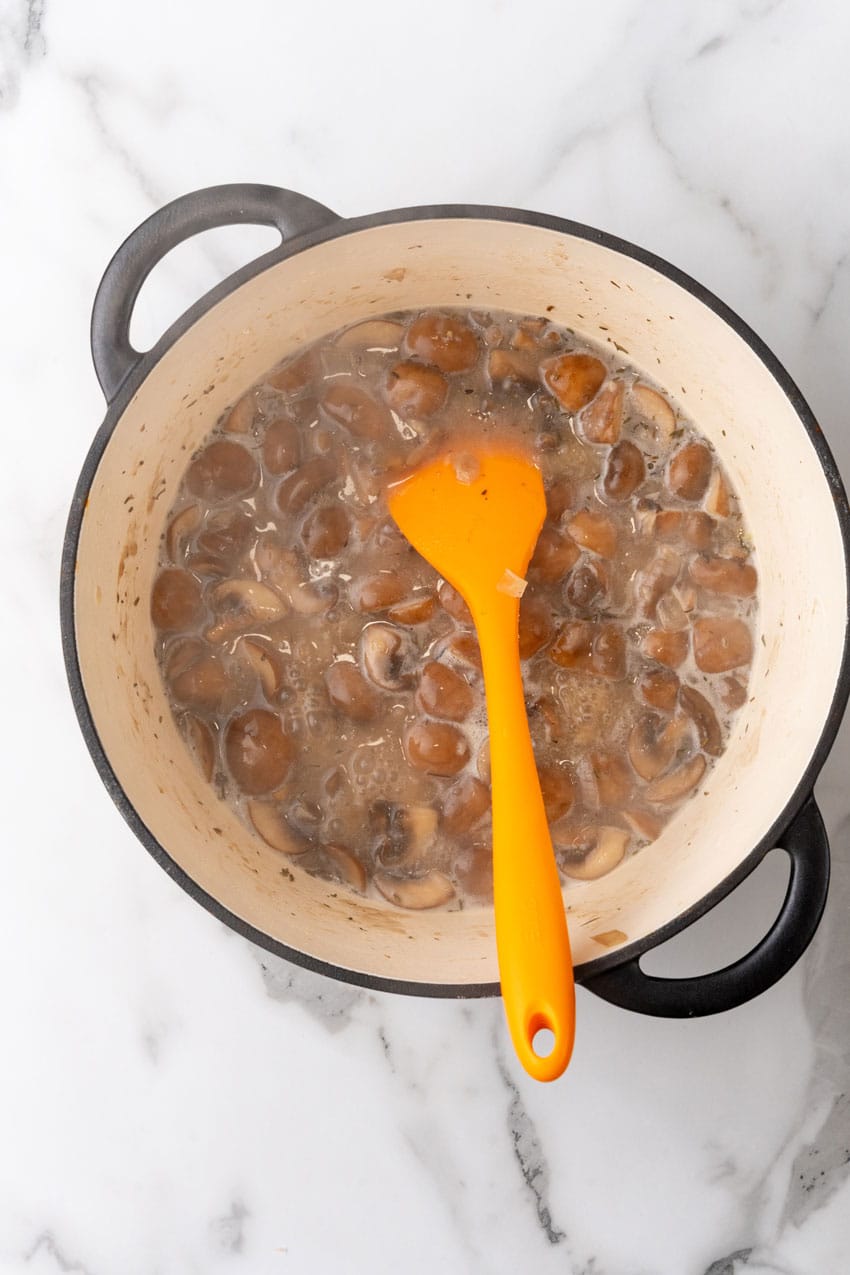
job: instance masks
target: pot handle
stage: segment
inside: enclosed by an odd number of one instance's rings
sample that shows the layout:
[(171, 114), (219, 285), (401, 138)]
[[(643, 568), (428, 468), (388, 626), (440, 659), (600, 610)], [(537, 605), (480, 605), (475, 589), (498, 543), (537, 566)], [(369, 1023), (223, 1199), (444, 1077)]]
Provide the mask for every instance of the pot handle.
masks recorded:
[(299, 193), (271, 186), (252, 184), (230, 184), (206, 188), (185, 195), (162, 207), (133, 231), (117, 251), (107, 267), (95, 297), (91, 325), (91, 346), (96, 375), (109, 403), (142, 356), (130, 343), (129, 332), (132, 313), (140, 288), (156, 264), (175, 246), (199, 233), (226, 225), (244, 223), (275, 226), (286, 240), (336, 221), (338, 216), (323, 205)]
[(783, 905), (771, 929), (750, 953), (721, 970), (697, 977), (674, 979), (646, 975), (640, 968), (639, 957), (582, 981), (584, 987), (603, 999), (622, 1008), (660, 1017), (679, 1018), (705, 1016), (738, 1007), (770, 988), (794, 965), (811, 941), (821, 917), (827, 897), (830, 867), (829, 842), (819, 809), (811, 794), (779, 840), (779, 845), (790, 857), (791, 873)]

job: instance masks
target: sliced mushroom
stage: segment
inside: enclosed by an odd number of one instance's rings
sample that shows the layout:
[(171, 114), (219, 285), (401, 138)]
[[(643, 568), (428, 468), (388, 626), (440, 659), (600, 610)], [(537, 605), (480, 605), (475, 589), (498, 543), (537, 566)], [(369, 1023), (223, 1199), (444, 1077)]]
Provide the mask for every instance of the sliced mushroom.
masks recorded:
[(552, 523), (558, 523), (564, 514), (574, 506), (575, 500), (575, 489), (571, 479), (562, 476), (554, 480), (546, 488), (547, 516)]
[(680, 684), (679, 679), (671, 669), (648, 669), (641, 677), (638, 683), (638, 689), (644, 701), (652, 707), (667, 712), (672, 712), (676, 706)]
[(574, 413), (587, 405), (596, 396), (607, 376), (604, 364), (592, 355), (580, 353), (569, 353), (554, 357), (541, 364), (540, 373), (544, 385), (554, 396), (566, 411)]
[(641, 613), (646, 618), (654, 618), (659, 600), (675, 583), (678, 577), (682, 561), (673, 549), (663, 547), (646, 569), (638, 573), (635, 583), (635, 597), (639, 605)]
[(441, 581), (437, 590), (440, 603), (444, 610), (453, 618), (466, 627), (473, 627), (473, 622), (471, 613), (461, 594), (450, 584), (446, 581)]
[(254, 420), (256, 405), (253, 392), (249, 391), (234, 405), (224, 419), (221, 426), (224, 433), (249, 434)]
[(487, 363), (489, 378), (493, 386), (508, 384), (537, 385), (538, 381), (538, 361), (534, 351), (526, 351), (522, 349), (509, 350), (498, 347), (490, 352)]
[(688, 616), (675, 593), (672, 589), (671, 591), (662, 596), (658, 603), (656, 610), (656, 617), (662, 629), (675, 631), (683, 630), (688, 627)]
[(677, 668), (682, 664), (688, 653), (690, 635), (688, 629), (653, 628), (648, 631), (643, 640), (642, 649), (648, 657), (670, 668)]
[(336, 467), (331, 460), (323, 456), (318, 456), (310, 459), (283, 478), (278, 487), (276, 498), (277, 506), (281, 513), (292, 515), (299, 515), (308, 504), (336, 476)]
[(713, 466), (712, 454), (704, 443), (693, 442), (680, 449), (671, 459), (668, 468), (668, 481), (671, 491), (682, 499), (690, 501), (698, 501), (704, 496), (709, 482)]
[(242, 637), (239, 642), (237, 649), (258, 678), (264, 693), (268, 699), (274, 699), (279, 693), (283, 684), (283, 674), (278, 658), (263, 642), (253, 637)]
[(703, 511), (695, 510), (680, 510), (662, 509), (657, 512), (654, 527), (655, 534), (659, 539), (667, 541), (681, 539), (695, 548), (703, 550), (709, 547), (712, 540), (715, 523), (713, 518)]
[(388, 901), (400, 907), (412, 910), (423, 910), (440, 906), (450, 901), (454, 896), (454, 888), (448, 877), (434, 869), (424, 876), (415, 878), (395, 878), (383, 873), (376, 873), (373, 879), (378, 890)]
[(256, 797), (278, 787), (286, 777), (295, 756), (295, 747), (292, 740), (285, 734), (278, 714), (262, 709), (253, 709), (234, 718), (229, 722), (225, 732), (225, 756), (232, 776), (243, 792)]
[(262, 445), (262, 456), (265, 467), (272, 475), (281, 475), (294, 469), (299, 463), (301, 450), (299, 429), (294, 422), (286, 419), (272, 421), (267, 427)]
[(208, 559), (223, 569), (223, 574), (232, 575), (237, 568), (238, 561), (246, 554), (255, 529), (253, 513), (243, 507), (226, 507), (220, 510), (210, 512), (207, 516), (203, 529), (197, 536), (198, 556)]
[(541, 792), (547, 817), (550, 823), (554, 823), (567, 814), (573, 805), (575, 797), (575, 785), (568, 769), (563, 765), (542, 764), (537, 767)]
[(482, 660), (480, 647), (477, 637), (474, 633), (461, 632), (452, 635), (434, 651), (434, 655), (438, 657), (445, 653), (480, 671), (482, 667)]
[(637, 837), (649, 842), (653, 842), (659, 837), (664, 826), (664, 821), (656, 815), (639, 808), (627, 808), (622, 811), (623, 817)]
[(434, 717), (460, 722), (466, 719), (473, 707), (474, 699), (471, 687), (464, 677), (447, 666), (433, 660), (425, 664), (421, 672), (416, 695), (416, 702), (423, 711)]
[(349, 588), (349, 595), (353, 608), (360, 612), (380, 611), (400, 602), (408, 596), (410, 591), (410, 581), (394, 570), (382, 570), (377, 573), (355, 580)]
[(380, 708), (380, 699), (354, 663), (338, 662), (326, 670), (324, 680), (332, 705), (354, 721), (370, 721), (376, 716)]
[(341, 504), (319, 506), (307, 514), (301, 529), (301, 540), (307, 554), (311, 557), (326, 560), (335, 558), (348, 543), (351, 530), (349, 515)]
[(325, 392), (319, 402), (321, 409), (337, 424), (358, 440), (371, 441), (388, 436), (392, 427), (385, 409), (360, 386), (344, 382), (335, 382)]
[(490, 785), (491, 777), (490, 742), (488, 735), (483, 741), (479, 748), (476, 758), (476, 769), (481, 780), (486, 784)]
[(150, 610), (152, 621), (159, 630), (168, 632), (188, 629), (198, 622), (203, 614), (202, 590), (199, 581), (188, 571), (178, 568), (167, 568), (158, 574), (152, 588)]
[(638, 382), (631, 389), (631, 400), (639, 415), (652, 424), (657, 443), (666, 444), (672, 441), (676, 426), (675, 412), (666, 398), (656, 390), (646, 384)]
[(463, 769), (469, 759), (470, 753), (468, 741), (458, 727), (447, 722), (429, 721), (417, 721), (407, 731), (404, 740), (404, 750), (409, 764), (418, 770), (438, 776), (453, 776)]
[(614, 446), (609, 454), (603, 482), (603, 489), (608, 499), (620, 502), (630, 499), (644, 480), (646, 473), (645, 463), (641, 452), (630, 440), (621, 440)]
[(441, 825), (444, 832), (453, 837), (465, 834), (484, 818), (490, 808), (490, 795), (488, 787), (474, 776), (466, 775), (459, 779), (448, 791), (443, 799)]
[(264, 841), (274, 849), (288, 855), (300, 855), (310, 849), (309, 841), (297, 836), (290, 827), (280, 808), (276, 803), (251, 799), (246, 804), (250, 820), (255, 830)]
[(294, 394), (303, 389), (310, 383), (317, 369), (315, 352), (311, 350), (296, 356), (279, 366), (264, 378), (265, 383), (284, 393)]
[(716, 616), (697, 619), (693, 627), (694, 658), (699, 669), (707, 673), (727, 672), (751, 662), (753, 651), (752, 635), (745, 622), (735, 617)]
[(448, 383), (438, 368), (409, 361), (402, 361), (394, 366), (388, 374), (384, 389), (384, 396), (391, 409), (404, 418), (426, 418), (433, 415), (443, 407), (448, 393)]
[(606, 513), (586, 509), (578, 512), (568, 524), (568, 531), (573, 540), (582, 547), (605, 558), (614, 558), (617, 548), (617, 532), (614, 522)]
[(549, 651), (549, 657), (559, 666), (614, 680), (618, 680), (625, 676), (626, 668), (625, 638), (616, 624), (577, 620), (565, 622)]
[(737, 597), (750, 597), (755, 593), (757, 585), (757, 572), (752, 564), (733, 558), (698, 556), (690, 564), (689, 572), (691, 580), (699, 587), (718, 594)]
[(193, 460), (186, 471), (185, 480), (186, 487), (192, 494), (208, 500), (217, 500), (242, 494), (246, 494), (254, 488), (258, 479), (259, 471), (254, 455), (238, 443), (226, 440), (218, 440), (207, 445)]
[(245, 579), (233, 579), (222, 582), (213, 589), (211, 597), (219, 619), (206, 630), (205, 636), (210, 642), (219, 643), (225, 641), (238, 632), (249, 627), (272, 623), (282, 618), (287, 612), (287, 605), (280, 596), (267, 585), (255, 580)]
[(620, 437), (624, 411), (624, 387), (621, 381), (612, 381), (600, 391), (589, 405), (584, 408), (579, 417), (580, 430), (586, 440), (592, 443), (609, 445), (616, 444)]
[(321, 847), (323, 857), (329, 864), (334, 875), (355, 890), (361, 893), (365, 893), (367, 882), (367, 875), (365, 867), (361, 861), (351, 850), (337, 843), (329, 843)]
[(654, 805), (668, 805), (680, 801), (694, 789), (700, 781), (706, 769), (706, 762), (702, 753), (698, 753), (677, 769), (656, 779), (648, 785), (644, 793), (645, 799)]
[(409, 635), (388, 623), (376, 622), (369, 624), (363, 629), (359, 643), (362, 666), (368, 678), (376, 685), (386, 690), (398, 691), (413, 685), (416, 650)]
[(719, 468), (715, 467), (713, 471), (707, 487), (703, 504), (707, 513), (718, 518), (726, 518), (730, 512), (730, 500), (728, 487)]
[(602, 826), (596, 829), (593, 848), (581, 859), (576, 861), (569, 859), (561, 861), (562, 872), (569, 877), (580, 880), (591, 880), (596, 879), (612, 871), (624, 858), (630, 835), (621, 828), (610, 826)]
[(712, 756), (719, 756), (723, 750), (722, 732), (717, 717), (708, 699), (693, 687), (688, 685), (682, 685), (679, 691), (679, 702), (682, 708), (694, 722), (702, 750)]
[(436, 596), (430, 592), (420, 592), (408, 599), (389, 608), (387, 615), (388, 619), (396, 623), (407, 626), (415, 626), (430, 620), (436, 608)]
[(202, 645), (199, 652), (193, 659), (187, 658), (169, 664), (167, 674), (172, 695), (178, 703), (209, 711), (219, 708), (231, 694), (232, 686), (224, 667), (215, 655), (208, 653)]
[(653, 780), (667, 769), (671, 763), (675, 754), (678, 742), (674, 732), (670, 731), (667, 724), (655, 714), (645, 713), (639, 718), (629, 735), (627, 748), (630, 762), (638, 776), (647, 781)]
[(570, 573), (564, 588), (565, 597), (572, 606), (581, 611), (587, 611), (592, 607), (597, 610), (601, 607), (608, 590), (609, 576), (606, 564), (598, 559), (589, 559), (577, 566)]
[(406, 336), (406, 344), (409, 351), (425, 363), (432, 364), (444, 372), (451, 373), (469, 370), (476, 364), (479, 352), (479, 343), (473, 329), (465, 319), (458, 315), (444, 315), (431, 313), (421, 315), (410, 324)]
[(198, 718), (191, 714), (185, 714), (182, 721), (183, 732), (191, 753), (194, 757), (205, 779), (209, 782), (212, 778), (215, 759), (215, 742), (210, 728)]
[(521, 600), (519, 620), (519, 649), (521, 661), (529, 659), (545, 646), (553, 634), (553, 622), (551, 609), (543, 599), (527, 595)]
[(581, 551), (573, 539), (550, 525), (544, 525), (540, 533), (529, 567), (529, 573), (545, 583), (554, 583), (563, 578), (579, 559)]
[(739, 708), (745, 703), (747, 696), (747, 687), (734, 677), (723, 678), (723, 688), (721, 695), (726, 708), (733, 711)]
[(338, 349), (345, 350), (367, 349), (390, 352), (400, 347), (404, 334), (403, 325), (392, 320), (377, 319), (362, 321), (344, 330), (334, 343)]
[(490, 844), (485, 842), (472, 845), (455, 865), (456, 876), (461, 887), (467, 904), (471, 901), (478, 903), (491, 903), (493, 895), (493, 877), (492, 848)]
[(630, 797), (634, 786), (633, 776), (628, 764), (622, 754), (615, 752), (597, 752), (590, 754), (590, 763), (596, 783), (598, 797), (601, 805), (619, 807)]
[(172, 562), (177, 562), (183, 545), (199, 527), (201, 522), (201, 511), (198, 505), (192, 504), (185, 507), (171, 519), (165, 534), (165, 543), (168, 556)]

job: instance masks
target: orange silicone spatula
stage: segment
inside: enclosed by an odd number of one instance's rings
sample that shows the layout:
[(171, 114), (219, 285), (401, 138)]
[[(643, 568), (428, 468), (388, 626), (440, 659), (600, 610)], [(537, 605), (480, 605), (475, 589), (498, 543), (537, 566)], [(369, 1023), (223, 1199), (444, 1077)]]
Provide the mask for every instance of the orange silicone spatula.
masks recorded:
[[(494, 907), (501, 987), (508, 1023), (518, 1057), (529, 1074), (541, 1081), (556, 1079), (567, 1066), (573, 1047), (575, 998), (569, 939), (561, 891), (527, 722), (518, 647), (519, 591), (546, 514), (542, 474), (528, 459), (507, 449), (465, 448), (430, 461), (388, 490), (389, 511), (408, 540), (463, 596), (473, 615), (481, 649), (490, 737), (493, 828)], [(555, 1044), (544, 1057), (534, 1051), (534, 1036), (544, 1028), (552, 1032)]]

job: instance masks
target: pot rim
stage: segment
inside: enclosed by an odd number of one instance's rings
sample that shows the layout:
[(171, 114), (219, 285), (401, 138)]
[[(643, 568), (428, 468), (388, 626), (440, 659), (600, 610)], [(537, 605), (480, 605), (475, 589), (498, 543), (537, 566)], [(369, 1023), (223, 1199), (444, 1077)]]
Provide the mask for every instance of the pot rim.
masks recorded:
[[(779, 359), (738, 314), (689, 274), (648, 250), (597, 228), (543, 213), (501, 206), (447, 204), (416, 206), (390, 210), (350, 219), (340, 218), (292, 238), (228, 276), (186, 310), (140, 358), (107, 405), (106, 415), (88, 450), (74, 492), (64, 538), (60, 575), (60, 612), (63, 655), (74, 709), (85, 741), (103, 783), (128, 825), (159, 865), (196, 902), (250, 942), (305, 969), (373, 990), (421, 996), (467, 999), (500, 995), (499, 982), (463, 984), (416, 982), (368, 974), (338, 966), (281, 943), (233, 913), (182, 869), (147, 827), (118, 780), (100, 740), (85, 693), (76, 642), (74, 585), (78, 547), (87, 498), (102, 456), (125, 409), (168, 349), (214, 305), (271, 267), (321, 243), (382, 225), (421, 220), (493, 220), (533, 226), (580, 238), (638, 261), (690, 293), (736, 333), (749, 347), (777, 383), (808, 436), (830, 487), (843, 544), (847, 593), (850, 600), (850, 507), (834, 456), (804, 396)], [(808, 799), (837, 734), (850, 693), (850, 605), (849, 601), (842, 659), (833, 698), (816, 745), (801, 778), (765, 835), (727, 876), (697, 902), (645, 937), (575, 967), (577, 984), (636, 959), (667, 941), (712, 909), (755, 869), (764, 856), (781, 842), (782, 835)]]

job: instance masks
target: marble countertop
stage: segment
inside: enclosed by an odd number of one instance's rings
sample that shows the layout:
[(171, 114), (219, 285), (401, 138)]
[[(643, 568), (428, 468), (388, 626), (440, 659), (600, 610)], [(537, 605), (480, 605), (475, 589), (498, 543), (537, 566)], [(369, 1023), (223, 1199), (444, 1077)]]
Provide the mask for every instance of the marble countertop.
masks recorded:
[[(842, 1275), (850, 1261), (850, 926), (850, 738), (845, 727), (817, 786), (835, 852), (827, 915), (808, 954), (779, 985), (750, 1005), (712, 1020), (666, 1023), (619, 1011), (580, 991), (575, 1062), (562, 1082), (542, 1087), (524, 1077), (510, 1052), (499, 1002), (442, 1003), (371, 994), (298, 970), (251, 946), (192, 903), (140, 848), (101, 786), (75, 723), (61, 662), (56, 601), (60, 547), (71, 490), (103, 408), (87, 350), (90, 303), (106, 261), (125, 235), (161, 203), (204, 184), (248, 180), (294, 187), (347, 215), (417, 203), (466, 201), (527, 207), (597, 225), (653, 250), (702, 279), (765, 337), (806, 393), (846, 475), (850, 474), (850, 258), (847, 54), (850, 18), (839, 6), (790, 0), (724, 0), (696, 7), (671, 0), (612, 0), (602, 5), (433, 0), (428, 8), (248, 0), (227, 11), (199, 3), (0, 0), (0, 217), (4, 262), (0, 325), (5, 441), (3, 528), (12, 567), (5, 612), (6, 833), (0, 936), (4, 1033), (0, 1077), (0, 1270), (6, 1275), (134, 1275), (437, 1272), (443, 1275)], [(651, 968), (683, 973), (715, 968), (756, 941), (777, 910), (787, 871), (778, 853), (716, 911), (652, 959)], [(174, 252), (141, 296), (133, 337), (145, 345), (214, 281), (266, 246), (265, 231), (228, 230)]]

